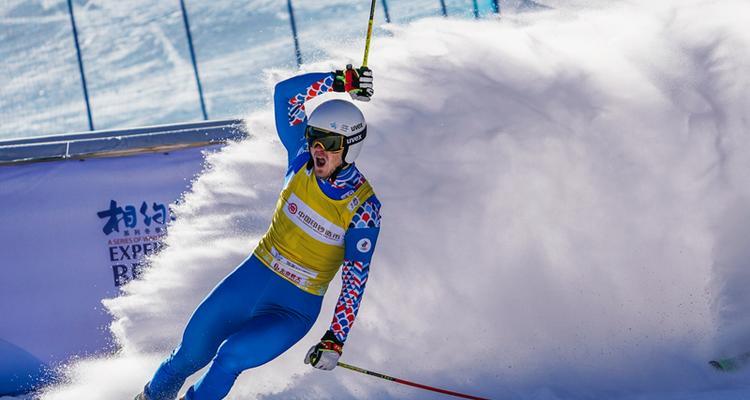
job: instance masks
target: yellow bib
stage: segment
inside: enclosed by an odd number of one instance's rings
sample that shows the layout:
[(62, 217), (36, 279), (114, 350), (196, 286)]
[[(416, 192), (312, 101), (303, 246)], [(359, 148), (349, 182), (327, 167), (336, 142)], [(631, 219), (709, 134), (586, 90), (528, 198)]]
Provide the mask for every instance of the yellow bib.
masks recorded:
[(260, 242), (254, 253), (261, 261), (273, 271), (306, 292), (322, 296), (341, 265), (344, 257), (344, 237), (349, 224), (357, 208), (375, 193), (368, 182), (364, 182), (353, 194), (341, 200), (330, 199), (321, 189), (313, 172), (304, 166), (295, 173), (282, 191), (269, 229)]

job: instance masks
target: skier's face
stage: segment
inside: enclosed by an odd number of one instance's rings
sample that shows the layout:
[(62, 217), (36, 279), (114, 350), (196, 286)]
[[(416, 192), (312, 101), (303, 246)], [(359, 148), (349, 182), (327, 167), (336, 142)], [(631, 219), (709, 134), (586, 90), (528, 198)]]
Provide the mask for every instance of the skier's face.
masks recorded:
[(342, 157), (343, 151), (337, 151), (333, 152), (324, 150), (322, 146), (318, 143), (314, 143), (311, 154), (313, 159), (313, 169), (316, 176), (320, 178), (326, 179), (331, 176), (334, 170), (343, 163)]

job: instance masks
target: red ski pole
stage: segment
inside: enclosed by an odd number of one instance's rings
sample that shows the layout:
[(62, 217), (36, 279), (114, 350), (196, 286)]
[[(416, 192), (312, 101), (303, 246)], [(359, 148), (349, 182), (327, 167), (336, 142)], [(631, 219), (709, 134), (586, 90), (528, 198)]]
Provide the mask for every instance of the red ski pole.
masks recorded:
[(490, 399), (473, 396), (447, 390), (424, 385), (393, 377), (367, 370), (354, 366), (340, 362), (336, 362), (338, 366), (358, 372), (390, 381), (423, 389), (466, 399), (483, 400), (490, 400)]

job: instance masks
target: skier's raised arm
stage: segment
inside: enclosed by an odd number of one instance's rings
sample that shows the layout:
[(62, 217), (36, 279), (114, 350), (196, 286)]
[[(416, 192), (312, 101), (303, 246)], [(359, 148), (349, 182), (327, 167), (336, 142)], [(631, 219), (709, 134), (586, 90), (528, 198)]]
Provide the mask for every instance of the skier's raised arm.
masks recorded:
[(276, 128), (280, 139), (288, 154), (288, 164), (292, 161), (304, 147), (305, 141), (304, 132), (306, 119), (305, 102), (321, 94), (333, 91), (334, 73), (310, 73), (296, 76), (280, 82), (275, 86), (274, 95), (274, 108)]

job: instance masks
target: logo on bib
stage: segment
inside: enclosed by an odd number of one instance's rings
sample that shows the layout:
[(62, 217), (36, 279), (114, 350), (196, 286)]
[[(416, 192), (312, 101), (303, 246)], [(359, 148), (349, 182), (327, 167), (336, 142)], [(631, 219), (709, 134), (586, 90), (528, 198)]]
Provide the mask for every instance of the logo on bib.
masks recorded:
[(368, 238), (364, 238), (358, 241), (356, 246), (359, 251), (363, 253), (366, 253), (370, 251), (371, 247), (371, 242)]
[(293, 193), (289, 197), (287, 205), (284, 209), (285, 215), (297, 226), (313, 238), (327, 244), (343, 247), (345, 233), (344, 229), (322, 216)]
[(358, 197), (356, 196), (355, 195), (349, 203), (347, 207), (350, 211), (354, 211), (360, 204), (360, 201)]

